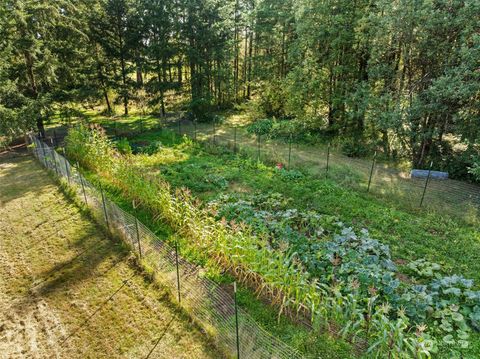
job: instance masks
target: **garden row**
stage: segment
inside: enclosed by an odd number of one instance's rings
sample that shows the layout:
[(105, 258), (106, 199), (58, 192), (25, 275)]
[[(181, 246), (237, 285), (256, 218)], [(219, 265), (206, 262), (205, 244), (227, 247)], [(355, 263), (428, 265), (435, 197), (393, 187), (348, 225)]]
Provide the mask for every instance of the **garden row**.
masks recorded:
[[(80, 127), (71, 131), (67, 139), (67, 150), (70, 156), (78, 160), (87, 168), (97, 173), (122, 192), (124, 196), (145, 208), (188, 240), (185, 244), (209, 265), (213, 265), (231, 273), (269, 299), (283, 311), (296, 312), (309, 317), (316, 328), (340, 328), (339, 333), (348, 340), (367, 345), (367, 354), (372, 355), (395, 353), (400, 357), (421, 357), (436, 353), (447, 356), (464, 351), (468, 354), (476, 350), (477, 345), (471, 345), (472, 329), (477, 329), (480, 316), (480, 293), (473, 290), (473, 281), (457, 276), (443, 276), (437, 264), (422, 260), (418, 260), (408, 264), (408, 276), (400, 272), (392, 260), (389, 247), (371, 238), (365, 229), (360, 234), (340, 221), (337, 216), (322, 214), (312, 209), (307, 211), (293, 207), (291, 201), (280, 194), (249, 194), (247, 189), (242, 195), (204, 196), (208, 203), (199, 202), (188, 189), (172, 188), (155, 166), (158, 162), (188, 166), (189, 154), (203, 152), (197, 145), (185, 139), (175, 149), (167, 148), (158, 142), (144, 154), (130, 155), (127, 144), (120, 142), (118, 147), (127, 154), (121, 155), (101, 131)], [(303, 174), (282, 169), (264, 171), (280, 176), (288, 183), (296, 181)], [(227, 185), (210, 173), (208, 179), (219, 189)], [(261, 165), (245, 161), (244, 166), (257, 167), (256, 172), (263, 170)]]

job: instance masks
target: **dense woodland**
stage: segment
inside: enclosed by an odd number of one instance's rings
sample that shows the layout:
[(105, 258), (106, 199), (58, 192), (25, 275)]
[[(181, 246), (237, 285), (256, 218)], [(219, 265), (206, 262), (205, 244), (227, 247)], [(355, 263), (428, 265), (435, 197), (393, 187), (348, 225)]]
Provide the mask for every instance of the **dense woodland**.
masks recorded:
[(139, 106), (163, 116), (173, 95), (186, 98), (186, 112), (199, 121), (209, 121), (213, 112), (243, 104), (254, 109), (260, 118), (274, 118), (293, 131), (338, 139), (354, 155), (367, 154), (377, 150), (386, 157), (407, 159), (416, 167), (426, 167), (432, 159), (436, 168), (447, 170), (458, 177), (472, 179), (475, 172), (480, 176), (479, 154), (480, 122), (480, 2), (475, 0), (113, 0), (3, 0), (0, 6), (0, 134), (14, 136), (29, 128), (37, 128), (42, 133), (45, 121), (59, 108), (84, 103), (102, 104), (110, 112), (113, 104), (121, 104), (124, 114)]

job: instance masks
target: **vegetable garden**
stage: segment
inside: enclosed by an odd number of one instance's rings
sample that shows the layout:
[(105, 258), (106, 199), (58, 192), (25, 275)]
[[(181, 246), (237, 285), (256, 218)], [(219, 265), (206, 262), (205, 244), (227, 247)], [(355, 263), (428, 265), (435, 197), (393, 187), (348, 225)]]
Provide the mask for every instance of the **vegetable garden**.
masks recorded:
[[(91, 177), (105, 185), (108, 190), (151, 215), (152, 222), (163, 223), (180, 236), (184, 254), (204, 265), (208, 276), (218, 279), (225, 275), (234, 276), (278, 309), (279, 315), (285, 313), (298, 319), (307, 318), (314, 331), (327, 331), (353, 344), (359, 356), (374, 357), (474, 357), (479, 356), (480, 294), (472, 279), (465, 278), (453, 270), (456, 259), (465, 248), (455, 247), (442, 251), (444, 244), (435, 242), (436, 233), (403, 239), (399, 236), (428, 228), (426, 221), (440, 221), (432, 214), (418, 220), (418, 224), (407, 227), (406, 223), (414, 218), (392, 209), (389, 217), (376, 218), (395, 222), (392, 226), (374, 222), (375, 217), (358, 221), (358, 217), (346, 214), (351, 207), (365, 205), (359, 209), (374, 215), (378, 210), (375, 203), (368, 203), (360, 195), (345, 191), (328, 182), (314, 182), (303, 172), (267, 166), (247, 158), (224, 153), (218, 147), (212, 155), (198, 144), (168, 131), (147, 134), (130, 140), (110, 141), (100, 127), (88, 128), (82, 125), (71, 129), (66, 140), (67, 155), (81, 164)], [(440, 234), (449, 240), (457, 235), (471, 249), (477, 246), (474, 229), (458, 229), (449, 222), (450, 233)], [(477, 279), (473, 254), (457, 267), (461, 274)], [(393, 231), (400, 228), (405, 230), (388, 238), (388, 228)], [(304, 202), (308, 197), (320, 206), (309, 206)], [(377, 240), (377, 233), (386, 236)], [(430, 242), (434, 252), (428, 252)]]

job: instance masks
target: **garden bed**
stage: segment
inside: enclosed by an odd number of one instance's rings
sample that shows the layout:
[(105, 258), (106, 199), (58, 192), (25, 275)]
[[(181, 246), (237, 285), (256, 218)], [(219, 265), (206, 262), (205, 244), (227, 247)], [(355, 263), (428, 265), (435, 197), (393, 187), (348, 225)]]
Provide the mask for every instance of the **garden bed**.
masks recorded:
[[(325, 320), (342, 324), (341, 333), (348, 337), (355, 333), (371, 342), (370, 351), (385, 352), (396, 350), (417, 353), (434, 350), (438, 344), (444, 353), (459, 352), (461, 347), (477, 348), (477, 335), (468, 333), (476, 326), (477, 292), (472, 290), (472, 282), (459, 277), (448, 276), (450, 268), (444, 266), (442, 274), (438, 269), (438, 277), (424, 277), (424, 273), (436, 272), (437, 265), (429, 261), (409, 263), (401, 273), (391, 260), (390, 249), (382, 237), (382, 243), (371, 239), (365, 230), (361, 233), (349, 227), (364, 227), (365, 218), (341, 218), (333, 211), (326, 215), (327, 210), (335, 201), (340, 213), (355, 204), (359, 205), (357, 216), (361, 213), (366, 217), (379, 213), (379, 204), (343, 190), (330, 183), (312, 180), (300, 172), (271, 168), (248, 160), (222, 153), (211, 156), (189, 141), (180, 139), (167, 133), (154, 138), (162, 145), (153, 153), (128, 156), (118, 165), (107, 149), (104, 167), (120, 166), (128, 175), (119, 171), (114, 179), (106, 170), (100, 171), (128, 196), (136, 199), (183, 234), (199, 236), (181, 223), (182, 219), (153, 203), (147, 188), (138, 189), (142, 177), (148, 180), (159, 179), (164, 187), (168, 181), (175, 187), (187, 186), (202, 199), (203, 203), (195, 201), (188, 192), (166, 190), (156, 202), (168, 203), (170, 193), (183, 203), (172, 205), (183, 215), (190, 214), (194, 223), (205, 221), (229, 238), (227, 242), (217, 239), (207, 243), (194, 239), (193, 243), (202, 243), (206, 252), (224, 267), (249, 269), (266, 280), (268, 291), (278, 287), (283, 293), (282, 306), (311, 309), (310, 304), (320, 305), (312, 310), (325, 327)], [(258, 202), (247, 203), (250, 189), (270, 193), (274, 189), (286, 203), (275, 204), (273, 208), (262, 208)], [(230, 183), (246, 188), (245, 198), (226, 197), (218, 199), (220, 194), (232, 192)], [(267, 270), (269, 266), (284, 270), (283, 274), (292, 282), (286, 286)], [(408, 275), (410, 280), (422, 287), (416, 288), (398, 280), (396, 272)], [(407, 229), (407, 214), (391, 210), (390, 216), (400, 215), (402, 229)], [(386, 332), (393, 336), (391, 341), (377, 342), (373, 339), (381, 332)], [(410, 232), (420, 231), (422, 225), (434, 226), (427, 215), (418, 227), (409, 228)], [(271, 228), (268, 224), (280, 222), (278, 216), (287, 218), (287, 224), (281, 228)], [(417, 300), (424, 301), (407, 312), (401, 306)], [(256, 257), (263, 253), (273, 257), (268, 261)], [(294, 236), (283, 242), (275, 240), (286, 235)], [(419, 295), (414, 301), (403, 296)], [(99, 163), (84, 163), (98, 169)], [(379, 226), (378, 221), (371, 220), (371, 227)], [(72, 153), (84, 160), (78, 150)], [(243, 232), (241, 242), (237, 237), (239, 231)], [(122, 145), (121, 150), (128, 153), (128, 148)], [(348, 227), (339, 220), (351, 222)], [(314, 233), (317, 228), (322, 228), (321, 233)], [(190, 249), (202, 252), (202, 247)], [(425, 321), (432, 329), (422, 326)], [(134, 171), (139, 179), (132, 179)], [(380, 331), (374, 335), (372, 327)], [(266, 196), (263, 203), (272, 199)], [(278, 213), (264, 213), (273, 210)], [(430, 308), (436, 313), (433, 317)]]

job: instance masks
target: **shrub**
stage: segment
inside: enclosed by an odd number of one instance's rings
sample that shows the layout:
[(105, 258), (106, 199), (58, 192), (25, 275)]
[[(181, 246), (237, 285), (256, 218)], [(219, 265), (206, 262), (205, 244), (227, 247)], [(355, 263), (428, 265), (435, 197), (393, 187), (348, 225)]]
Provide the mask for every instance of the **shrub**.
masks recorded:
[(115, 142), (116, 149), (122, 154), (132, 154), (132, 149), (129, 142), (126, 138), (121, 138)]
[(270, 119), (260, 119), (250, 124), (247, 128), (247, 132), (251, 134), (262, 135), (270, 135), (271, 132), (274, 124), (274, 120)]
[(210, 100), (206, 98), (198, 98), (191, 101), (189, 105), (189, 110), (195, 119), (201, 122), (207, 122), (213, 120), (212, 111), (212, 105)]
[(343, 154), (349, 157), (364, 157), (368, 155), (369, 151), (369, 150), (365, 142), (361, 139), (347, 138), (342, 142), (341, 146), (341, 150)]

